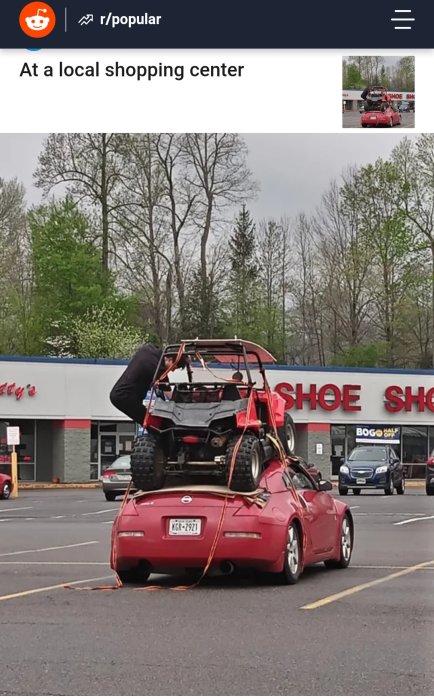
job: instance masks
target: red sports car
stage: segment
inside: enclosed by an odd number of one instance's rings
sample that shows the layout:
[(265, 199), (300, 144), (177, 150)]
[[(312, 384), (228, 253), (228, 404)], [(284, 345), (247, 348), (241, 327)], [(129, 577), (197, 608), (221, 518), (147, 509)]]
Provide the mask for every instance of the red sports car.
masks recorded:
[[(295, 459), (289, 458), (285, 466), (275, 459), (263, 473), (258, 488), (250, 493), (234, 492), (224, 486), (205, 485), (181, 486), (150, 492), (138, 492), (121, 510), (114, 522), (112, 533), (111, 565), (123, 582), (143, 582), (153, 573), (176, 573), (188, 569), (203, 569), (209, 564), (208, 573), (231, 573), (237, 569), (262, 571), (278, 574), (282, 582), (290, 584), (296, 583), (305, 566), (323, 561), (327, 567), (346, 568), (350, 561), (353, 545), (354, 525), (349, 506), (331, 496), (332, 484), (327, 481), (318, 481)], [(211, 562), (209, 554), (214, 550)]]
[(12, 484), (11, 477), (6, 474), (0, 473), (0, 498), (4, 499), (8, 499), (11, 493), (12, 489)]
[(379, 126), (392, 127), (401, 124), (401, 113), (390, 106), (387, 106), (384, 110), (366, 111), (361, 114), (361, 124), (364, 128), (368, 127)]

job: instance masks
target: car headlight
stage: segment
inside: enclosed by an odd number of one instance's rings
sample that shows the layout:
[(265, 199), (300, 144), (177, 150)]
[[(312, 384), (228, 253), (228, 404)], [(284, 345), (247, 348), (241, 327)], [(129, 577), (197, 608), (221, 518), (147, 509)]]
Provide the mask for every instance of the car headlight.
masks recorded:
[(340, 468), (340, 473), (347, 474), (349, 474), (349, 470), (348, 466), (344, 465), (343, 464)]
[(384, 473), (388, 471), (388, 467), (387, 465), (383, 465), (376, 468), (376, 472), (377, 474), (382, 473)]

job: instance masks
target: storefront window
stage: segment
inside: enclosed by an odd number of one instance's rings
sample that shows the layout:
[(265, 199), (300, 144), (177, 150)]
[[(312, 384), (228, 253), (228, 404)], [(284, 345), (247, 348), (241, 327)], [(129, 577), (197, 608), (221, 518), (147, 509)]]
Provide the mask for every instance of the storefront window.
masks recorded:
[(91, 425), (90, 457), (90, 480), (98, 480), (98, 464), (99, 460), (98, 447), (98, 422), (92, 422)]
[(345, 441), (346, 425), (331, 425), (331, 439), (332, 453), (331, 457), (332, 471), (332, 475), (338, 475), (341, 464), (341, 458), (345, 456)]
[(408, 464), (413, 464), (426, 463), (428, 455), (428, 432), (427, 427), (421, 426), (402, 426), (402, 455), (403, 463)]
[(429, 445), (429, 456), (434, 450), (434, 426), (430, 426), (428, 427)]
[(20, 444), (16, 446), (18, 458), (18, 480), (31, 481), (35, 479), (35, 420), (15, 420), (7, 421), (2, 422), (2, 428), (0, 432), (0, 470), (1, 472), (10, 474), (11, 464), (11, 448), (7, 445), (6, 430), (7, 425), (18, 426), (20, 430)]

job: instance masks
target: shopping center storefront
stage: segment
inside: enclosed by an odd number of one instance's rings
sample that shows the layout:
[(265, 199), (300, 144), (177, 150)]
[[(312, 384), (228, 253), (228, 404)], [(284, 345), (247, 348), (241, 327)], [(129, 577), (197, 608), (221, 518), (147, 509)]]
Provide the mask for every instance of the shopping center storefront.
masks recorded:
[[(110, 404), (109, 391), (127, 364), (120, 361), (88, 361), (35, 358), (0, 358), (0, 471), (10, 471), (10, 451), (6, 443), (6, 425), (20, 427), (20, 443), (17, 448), (20, 480), (32, 481), (84, 482), (97, 479), (103, 470), (118, 456), (131, 452), (135, 426)], [(409, 476), (423, 477), (427, 458), (434, 446), (434, 371), (367, 370), (291, 367), (279, 366), (268, 371), (269, 384), (284, 398), (297, 426), (297, 453), (320, 468), (324, 476), (336, 477), (342, 460), (359, 441), (374, 444), (385, 442), (392, 444), (406, 465)], [(186, 380), (181, 372), (177, 379)]]
[[(359, 110), (365, 101), (361, 98), (362, 90), (342, 90), (342, 105), (343, 111), (352, 111)], [(389, 93), (391, 100), (395, 107), (399, 107), (402, 104), (414, 111), (415, 105), (415, 92), (389, 90)]]

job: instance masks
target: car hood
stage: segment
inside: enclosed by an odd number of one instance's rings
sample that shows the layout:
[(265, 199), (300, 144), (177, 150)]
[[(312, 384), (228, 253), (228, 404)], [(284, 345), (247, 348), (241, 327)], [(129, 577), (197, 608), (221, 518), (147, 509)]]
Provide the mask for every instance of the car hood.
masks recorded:
[(377, 460), (373, 460), (369, 461), (348, 461), (345, 463), (350, 469), (357, 468), (364, 468), (368, 467), (371, 468), (375, 468), (386, 465), (388, 464), (386, 460), (381, 461)]

